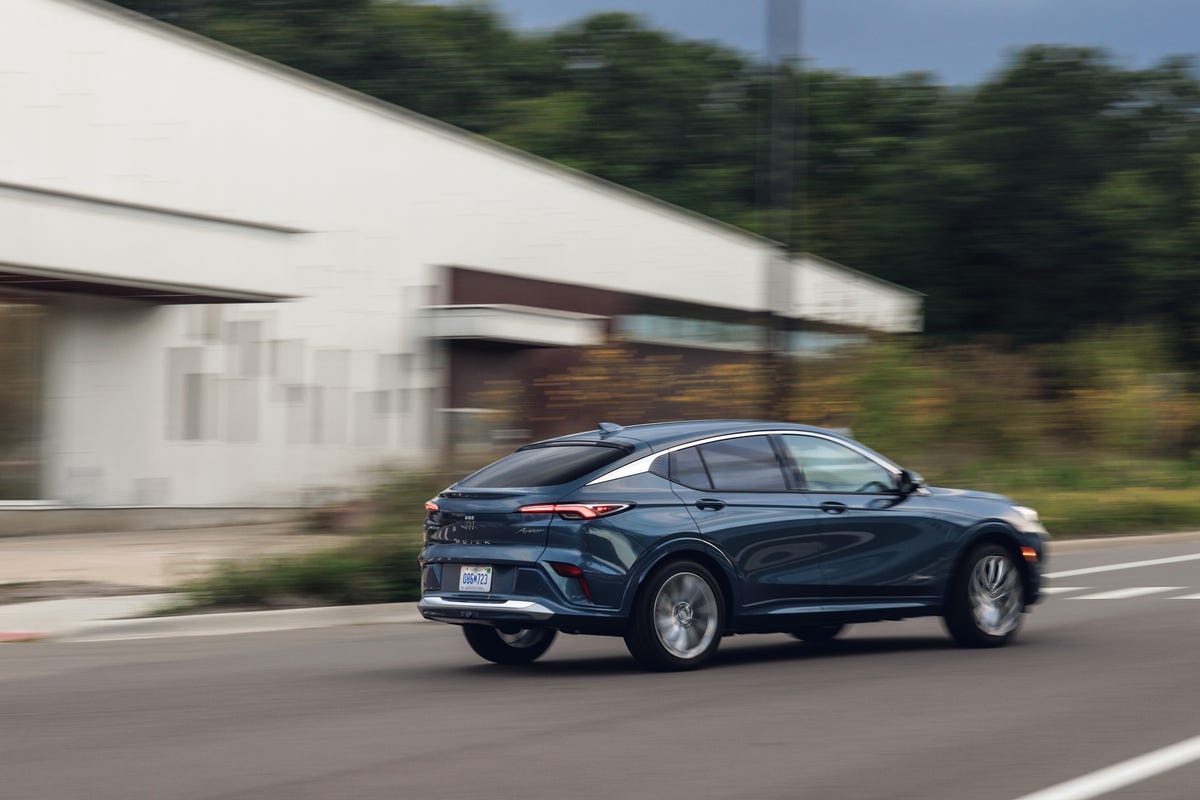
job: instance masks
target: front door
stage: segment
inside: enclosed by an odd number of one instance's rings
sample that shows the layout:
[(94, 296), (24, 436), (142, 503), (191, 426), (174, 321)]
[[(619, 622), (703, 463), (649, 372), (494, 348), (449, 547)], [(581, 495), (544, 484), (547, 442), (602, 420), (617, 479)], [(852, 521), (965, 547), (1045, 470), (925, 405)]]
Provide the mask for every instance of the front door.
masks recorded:
[(781, 448), (796, 470), (796, 478), (820, 515), (819, 528), (828, 547), (823, 565), (829, 603), (836, 604), (882, 598), (894, 599), (932, 597), (940, 591), (939, 575), (945, 575), (945, 560), (951, 557), (952, 525), (922, 511), (921, 498), (901, 496), (897, 490), (898, 473), (895, 468), (835, 440), (814, 435), (799, 433), (780, 435)]

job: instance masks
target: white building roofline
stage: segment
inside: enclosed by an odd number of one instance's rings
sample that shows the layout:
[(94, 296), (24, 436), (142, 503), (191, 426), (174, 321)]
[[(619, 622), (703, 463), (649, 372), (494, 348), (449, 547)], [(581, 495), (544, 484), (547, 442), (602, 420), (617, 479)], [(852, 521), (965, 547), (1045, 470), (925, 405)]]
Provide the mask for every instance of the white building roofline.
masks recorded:
[(90, 272), (82, 272), (32, 265), (0, 262), (0, 288), (14, 289), (21, 291), (106, 295), (122, 299), (137, 300), (154, 304), (235, 303), (271, 303), (297, 299), (290, 295), (197, 284), (141, 279)]
[(791, 258), (792, 262), (798, 264), (807, 258), (824, 266), (856, 275), (885, 287), (917, 297), (927, 297), (925, 293), (897, 284), (882, 278), (819, 256), (809, 252), (795, 253)]
[(461, 144), (482, 149), (524, 165), (623, 199), (636, 201), (653, 210), (679, 217), (698, 225), (735, 238), (754, 241), (772, 248), (785, 249), (783, 244), (761, 235), (605, 179), (486, 137), (283, 64), (102, 0), (51, 0), (62, 4), (72, 6), (142, 28), (149, 32), (270, 75), (327, 97), (412, 125), (455, 138)]

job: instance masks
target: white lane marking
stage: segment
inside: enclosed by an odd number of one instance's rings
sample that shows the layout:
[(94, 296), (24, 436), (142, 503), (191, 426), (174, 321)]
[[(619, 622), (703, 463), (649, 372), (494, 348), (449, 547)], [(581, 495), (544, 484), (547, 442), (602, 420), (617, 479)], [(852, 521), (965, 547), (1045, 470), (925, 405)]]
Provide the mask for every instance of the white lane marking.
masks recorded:
[(1192, 594), (1190, 595), (1186, 595), (1178, 596), (1171, 599), (1196, 600), (1200, 600), (1200, 594)]
[(1060, 578), (1143, 567), (1200, 560), (1200, 553), (1131, 562), (1068, 570), (1044, 574), (1044, 578)]
[(1097, 771), (1018, 798), (1018, 800), (1088, 800), (1185, 765), (1200, 758), (1200, 736), (1196, 736), (1178, 743), (1128, 760)]
[(1045, 594), (1059, 594), (1078, 591), (1083, 591), (1092, 587), (1074, 586), (1052, 586), (1050, 587), (1042, 587), (1041, 592)]
[(1124, 599), (1188, 588), (1177, 586), (1145, 586), (1143, 587), (1131, 587), (1101, 592), (1093, 594), (1073, 597), (1068, 599), (1091, 600), (1103, 600)]

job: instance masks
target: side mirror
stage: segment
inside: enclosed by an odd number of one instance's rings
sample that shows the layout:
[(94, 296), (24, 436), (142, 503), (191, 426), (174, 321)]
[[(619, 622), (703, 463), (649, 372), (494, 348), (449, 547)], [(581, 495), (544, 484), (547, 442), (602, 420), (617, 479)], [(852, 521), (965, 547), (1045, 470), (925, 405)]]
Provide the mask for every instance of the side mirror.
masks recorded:
[(898, 491), (903, 496), (907, 496), (912, 494), (925, 485), (924, 479), (917, 473), (902, 469), (898, 477)]

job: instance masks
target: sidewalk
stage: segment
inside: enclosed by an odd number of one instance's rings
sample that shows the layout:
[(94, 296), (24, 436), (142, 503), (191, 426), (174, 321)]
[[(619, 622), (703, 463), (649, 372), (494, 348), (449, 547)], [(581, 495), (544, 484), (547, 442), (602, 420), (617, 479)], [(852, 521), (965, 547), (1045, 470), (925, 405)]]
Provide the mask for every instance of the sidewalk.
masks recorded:
[(161, 607), (173, 597), (169, 594), (118, 597), (68, 599), (0, 606), (0, 642), (24, 642), (48, 639), (65, 642), (97, 642), (169, 637), (207, 636), (367, 624), (423, 622), (415, 603), (402, 603), (202, 614), (159, 617), (140, 617)]
[[(197, 617), (169, 617), (138, 620), (125, 619), (153, 612), (171, 602), (170, 589), (207, 572), (216, 563), (225, 559), (310, 551), (334, 547), (355, 538), (349, 535), (302, 532), (293, 522), (258, 525), (122, 533), (58, 534), (0, 538), (0, 586), (16, 584), (46, 584), (46, 594), (57, 599), (0, 604), (0, 642), (79, 637), (141, 638), (146, 635), (211, 635), (194, 633), (168, 633), (174, 629), (189, 631), (232, 632), (251, 624), (294, 627), (350, 623), (403, 616), (420, 618), (414, 610), (358, 613), (326, 608), (232, 614), (196, 615), (208, 620), (204, 625), (182, 622)], [(156, 593), (126, 594), (136, 588), (159, 589)], [(48, 584), (46, 582), (80, 582), (77, 586)], [(258, 617), (265, 613), (285, 616)]]
[[(0, 539), (0, 583), (57, 580), (80, 580), (168, 588), (195, 575), (222, 558), (311, 550), (335, 546), (351, 536), (300, 533), (286, 525), (266, 525), (229, 528), (119, 534), (63, 535)], [(362, 624), (422, 622), (415, 603), (324, 607), (139, 618), (169, 603), (173, 596), (169, 592), (103, 597), (75, 597), (35, 602), (0, 604), (0, 643), (51, 639), (73, 643), (181, 636), (204, 636)], [(1050, 542), (1051, 553), (1134, 546), (1171, 541), (1200, 542), (1200, 532), (1187, 533), (1056, 541)]]
[(0, 538), (0, 584), (51, 581), (84, 581), (142, 587), (169, 588), (205, 573), (217, 562), (224, 559), (316, 550), (334, 547), (355, 538), (349, 535), (304, 532), (294, 523), (273, 523), (260, 525), (120, 533), (62, 534)]

